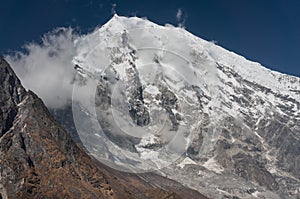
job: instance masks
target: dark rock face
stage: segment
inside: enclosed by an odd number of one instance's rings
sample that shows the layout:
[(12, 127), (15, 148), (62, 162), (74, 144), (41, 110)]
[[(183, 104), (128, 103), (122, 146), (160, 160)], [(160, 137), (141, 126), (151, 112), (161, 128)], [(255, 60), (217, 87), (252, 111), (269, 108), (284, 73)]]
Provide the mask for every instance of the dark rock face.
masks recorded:
[(178, 109), (178, 100), (174, 93), (173, 92), (169, 90), (165, 87), (161, 85), (159, 85), (159, 88), (162, 94), (161, 97), (160, 102), (161, 100), (161, 106), (165, 109), (168, 114), (170, 121), (171, 119), (172, 125), (172, 130), (176, 131), (178, 128), (178, 120), (180, 120), (178, 116), (176, 117), (177, 116), (173, 113), (172, 109)]
[(7, 131), (11, 128), (12, 124), (13, 121), (17, 113), (17, 104), (20, 103), (26, 92), (24, 88), (21, 85), (20, 81), (16, 77), (15, 73), (13, 71), (9, 66), (8, 68), (8, 63), (3, 59), (0, 56), (0, 85), (1, 83), (0, 92), (0, 138)]
[[(139, 143), (140, 139), (139, 138), (128, 135), (119, 129), (114, 126), (114, 120), (110, 109), (111, 105), (111, 97), (112, 91), (110, 83), (112, 83), (112, 80), (100, 79), (96, 92), (95, 101), (96, 110), (98, 119), (101, 123), (101, 127), (104, 133), (109, 139), (120, 147), (128, 150), (132, 152), (136, 152), (135, 144)], [(148, 124), (147, 121), (149, 121), (146, 116), (144, 118), (143, 116), (148, 114), (144, 107), (140, 99), (132, 101), (130, 102), (131, 109), (128, 109), (128, 111), (131, 112), (131, 119), (138, 125), (142, 126)], [(143, 112), (140, 111), (144, 110)]]
[(240, 154), (238, 154), (234, 156), (233, 157), (235, 172), (237, 175), (247, 180), (248, 181), (258, 182), (259, 184), (260, 185), (266, 187), (271, 190), (276, 190), (278, 189), (278, 185), (275, 180), (269, 172), (263, 167), (259, 167), (255, 161), (250, 157), (247, 155), (238, 153)]
[[(2, 59), (0, 59), (0, 98), (1, 108), (0, 117), (1, 121), (0, 154), (0, 198), (113, 198), (181, 198), (183, 193), (191, 194), (189, 190), (185, 188), (181, 188), (181, 193), (177, 194), (178, 191), (172, 189), (172, 185), (164, 190), (143, 181), (140, 177), (119, 172), (106, 167), (96, 161), (86, 154), (84, 150), (72, 140), (71, 136), (56, 122), (41, 100), (31, 91), (26, 92), (8, 64)], [(198, 198), (205, 198), (197, 192), (192, 192), (191, 197)]]
[(150, 116), (148, 111), (143, 102), (142, 88), (141, 86), (137, 88), (130, 97), (129, 100), (129, 105), (130, 105), (129, 109), (129, 113), (131, 117), (134, 122), (135, 123), (140, 126), (145, 126), (149, 124), (150, 122)]

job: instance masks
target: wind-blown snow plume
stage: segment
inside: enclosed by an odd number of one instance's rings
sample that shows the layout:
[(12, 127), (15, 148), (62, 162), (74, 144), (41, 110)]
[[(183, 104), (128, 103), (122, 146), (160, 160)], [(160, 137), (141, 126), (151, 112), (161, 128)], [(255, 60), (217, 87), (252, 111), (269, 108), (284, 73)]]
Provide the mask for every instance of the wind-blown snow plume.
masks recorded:
[(115, 3), (112, 4), (111, 12), (112, 14), (116, 14), (116, 8), (117, 4)]
[(176, 17), (178, 24), (179, 27), (184, 27), (185, 23), (186, 17), (184, 14), (183, 10), (180, 8), (177, 10)]
[(182, 17), (182, 11), (180, 7), (177, 12), (176, 17), (177, 21), (181, 21)]

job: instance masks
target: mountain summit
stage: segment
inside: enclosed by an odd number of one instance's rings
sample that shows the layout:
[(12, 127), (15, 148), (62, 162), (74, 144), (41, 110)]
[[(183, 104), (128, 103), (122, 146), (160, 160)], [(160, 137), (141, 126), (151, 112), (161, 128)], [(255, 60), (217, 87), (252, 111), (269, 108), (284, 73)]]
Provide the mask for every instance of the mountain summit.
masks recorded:
[(147, 20), (134, 17), (128, 18), (115, 15), (109, 22), (93, 32), (76, 40), (77, 54), (73, 60), (80, 77), (81, 83), (75, 86), (73, 98), (73, 112), (77, 129), (83, 143), (89, 152), (99, 160), (129, 171), (141, 172), (160, 169), (163, 174), (192, 188), (202, 191), (213, 198), (232, 197), (249, 198), (253, 197), (278, 198), (295, 198), (299, 197), (300, 143), (300, 78), (294, 77), (269, 70), (258, 63), (252, 62), (211, 42), (206, 41), (195, 36), (183, 29), (169, 25), (159, 26)]

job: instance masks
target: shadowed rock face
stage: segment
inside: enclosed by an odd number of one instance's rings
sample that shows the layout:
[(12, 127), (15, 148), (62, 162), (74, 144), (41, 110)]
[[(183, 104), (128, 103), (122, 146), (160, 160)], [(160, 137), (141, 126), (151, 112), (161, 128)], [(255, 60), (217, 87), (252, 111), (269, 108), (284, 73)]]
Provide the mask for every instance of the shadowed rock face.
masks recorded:
[(12, 124), (13, 121), (17, 113), (17, 104), (20, 103), (24, 96), (26, 92), (12, 70), (4, 60), (4, 59), (0, 58), (0, 80), (1, 84), (0, 91), (0, 137), (7, 131), (11, 128)]
[(31, 91), (26, 92), (19, 80), (5, 60), (0, 58), (0, 124), (0, 198), (180, 198), (186, 195), (196, 198), (206, 198), (195, 191), (191, 191), (181, 186), (177, 191), (174, 185), (179, 186), (178, 183), (165, 179), (166, 183), (164, 191), (153, 184), (148, 184), (136, 175), (118, 172), (104, 166), (97, 162), (84, 152), (85, 151), (72, 140), (70, 135), (55, 121), (41, 100)]

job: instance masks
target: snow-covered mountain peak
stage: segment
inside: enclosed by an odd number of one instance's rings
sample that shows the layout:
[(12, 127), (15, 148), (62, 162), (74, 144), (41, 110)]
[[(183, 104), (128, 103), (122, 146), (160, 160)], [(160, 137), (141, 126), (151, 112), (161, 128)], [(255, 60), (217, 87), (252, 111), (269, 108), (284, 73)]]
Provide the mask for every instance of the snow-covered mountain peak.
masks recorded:
[[(205, 40), (198, 38), (182, 28), (168, 26), (160, 26), (147, 20), (136, 17), (123, 17), (115, 14), (108, 22), (96, 31), (77, 40), (76, 44), (78, 47), (78, 53), (73, 62), (89, 70), (101, 71), (111, 63), (111, 60), (107, 59), (112, 53), (110, 52), (113, 47), (119, 48), (125, 38), (130, 46), (137, 52), (143, 54), (143, 59), (136, 59), (140, 65), (153, 60), (153, 56), (162, 55), (164, 51), (174, 55), (187, 61), (187, 66), (182, 66), (182, 68), (174, 68), (182, 74), (189, 73), (186, 77), (190, 81), (194, 81), (198, 82), (199, 76), (207, 83), (216, 86), (221, 84), (220, 79), (211, 78), (208, 74), (215, 76), (224, 76), (225, 70), (236, 73), (246, 80), (255, 83), (272, 90), (276, 93), (284, 95), (289, 95), (300, 102), (300, 82), (299, 78), (282, 74), (268, 69), (255, 62), (248, 61), (243, 57)], [(145, 56), (146, 49), (152, 49), (152, 53)], [(219, 67), (222, 67), (223, 73)]]
[[(250, 114), (257, 121), (261, 114), (275, 110), (299, 116), (298, 108), (294, 106), (291, 113), (276, 107), (280, 103), (290, 103), (275, 98), (277, 94), (292, 96), (294, 100), (299, 99), (299, 93), (293, 93), (288, 90), (288, 86), (296, 90), (300, 90), (295, 86), (297, 82), (293, 84), (288, 80), (284, 79), (285, 84), (279, 83), (277, 79), (280, 74), (268, 70), (256, 63), (251, 62), (210, 42), (200, 39), (183, 29), (174, 27), (157, 25), (147, 20), (134, 17), (128, 18), (115, 15), (110, 21), (93, 33), (79, 39), (76, 43), (79, 49), (78, 54), (74, 59), (74, 63), (80, 67), (82, 73), (98, 80), (105, 78), (103, 90), (107, 90), (105, 95), (110, 95), (111, 100), (110, 104), (118, 108), (112, 111), (112, 119), (118, 119), (117, 126), (124, 125), (122, 127), (126, 133), (131, 135), (143, 132), (143, 136), (152, 131), (156, 132), (163, 127), (164, 120), (156, 116), (159, 112), (170, 120), (170, 129), (175, 129), (186, 135), (184, 145), (188, 146), (190, 142), (201, 123), (208, 119), (210, 123), (210, 133), (203, 137), (205, 143), (200, 151), (205, 154), (211, 150), (220, 132), (218, 129), (224, 118), (231, 116), (237, 118), (241, 117), (246, 120)], [(142, 142), (144, 147), (152, 143), (154, 138), (150, 135)], [(143, 126), (143, 130), (137, 126), (138, 131), (132, 131), (130, 126), (124, 124)], [(130, 113), (126, 120), (121, 116)], [(166, 103), (165, 99), (175, 101)], [(107, 123), (111, 122), (105, 120), (107, 118), (101, 118)], [(185, 131), (190, 128), (189, 134)], [(123, 91), (125, 96), (120, 95)]]
[[(179, 161), (168, 172), (176, 179), (192, 187), (201, 179), (212, 179), (213, 183), (225, 180), (230, 176), (237, 180), (236, 175), (252, 182), (251, 186), (239, 178), (236, 184), (230, 181), (228, 187), (222, 189), (223, 183), (219, 189), (233, 191), (238, 187), (243, 199), (248, 186), (252, 187), (263, 186), (269, 189), (282, 189), (285, 194), (297, 194), (298, 181), (291, 183), (290, 174), (298, 176), (299, 155), (300, 105), (300, 78), (282, 74), (266, 68), (258, 63), (250, 61), (211, 42), (201, 39), (181, 28), (168, 25), (161, 26), (144, 19), (133, 17), (128, 18), (115, 15), (112, 19), (100, 28), (76, 40), (77, 54), (73, 60), (80, 75), (81, 84), (75, 86), (73, 94), (73, 112), (77, 129), (83, 143), (90, 152), (100, 160), (104, 160), (119, 167), (124, 167), (128, 170), (137, 172), (163, 168), (175, 161)], [(181, 178), (181, 174), (190, 176), (194, 181)], [(258, 191), (269, 194), (263, 188)], [(241, 188), (240, 183), (246, 183)], [(295, 187), (287, 189), (291, 185)]]

